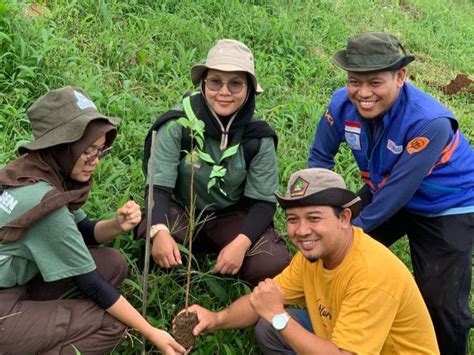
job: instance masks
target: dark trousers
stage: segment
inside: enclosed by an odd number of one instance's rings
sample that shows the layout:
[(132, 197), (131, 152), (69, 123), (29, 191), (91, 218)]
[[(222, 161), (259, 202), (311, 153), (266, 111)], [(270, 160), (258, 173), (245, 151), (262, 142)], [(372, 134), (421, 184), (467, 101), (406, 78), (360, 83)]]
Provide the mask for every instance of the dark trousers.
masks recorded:
[[(255, 335), (257, 344), (264, 355), (294, 355), (295, 353), (278, 331), (274, 329), (270, 323), (263, 319), (260, 319), (255, 326)], [(290, 308), (286, 310), (291, 316), (294, 319), (304, 327), (308, 332), (314, 333), (307, 309), (300, 309)]]
[[(289, 264), (290, 258), (286, 244), (282, 238), (277, 233), (274, 228), (267, 228), (265, 232), (261, 235), (249, 250), (246, 255), (239, 273), (239, 277), (253, 285), (257, 285), (258, 283), (266, 278), (271, 278), (279, 273)], [(246, 217), (247, 211), (242, 208), (236, 209), (222, 213), (217, 213), (201, 225), (197, 226), (198, 231), (193, 242), (193, 251), (200, 252), (206, 252), (219, 253), (224, 247), (235, 239), (239, 233)], [(179, 205), (172, 201), (170, 204), (170, 219), (169, 224), (172, 234), (177, 242), (182, 243), (186, 240), (186, 232), (188, 221), (187, 215), (184, 209)]]
[(433, 322), (441, 354), (467, 354), (467, 345), (472, 316), (469, 304), (472, 268), (472, 249), (474, 234), (474, 213), (434, 217), (424, 217), (405, 210), (401, 210), (383, 224), (371, 231), (365, 231), (371, 236), (385, 245), (389, 246), (406, 234), (408, 237), (415, 279), (426, 304)]
[[(0, 290), (0, 354), (19, 354), (23, 355), (34, 354), (75, 354), (74, 346), (84, 355), (104, 354), (109, 352), (121, 342), (125, 332), (126, 326), (108, 314), (89, 299), (58, 299), (73, 289), (74, 285), (70, 278), (53, 282), (44, 282), (39, 275), (25, 286)], [(126, 276), (127, 265), (123, 257), (117, 250), (109, 248), (91, 248), (90, 252), (97, 266), (97, 270), (103, 278), (114, 286), (118, 286)]]

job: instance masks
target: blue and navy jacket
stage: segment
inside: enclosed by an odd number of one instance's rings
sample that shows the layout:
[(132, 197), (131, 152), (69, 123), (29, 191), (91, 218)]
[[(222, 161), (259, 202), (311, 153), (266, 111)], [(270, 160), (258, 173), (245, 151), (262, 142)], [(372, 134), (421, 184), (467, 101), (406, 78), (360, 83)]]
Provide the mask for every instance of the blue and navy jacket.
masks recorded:
[[(408, 83), (404, 83), (396, 102), (383, 117), (378, 119), (378, 128), (369, 130), (369, 123), (359, 115), (354, 105), (350, 102), (346, 88), (339, 89), (334, 93), (327, 111), (321, 119), (310, 151), (308, 163), (309, 167), (322, 167), (330, 169), (334, 167), (334, 157), (338, 150), (341, 142), (345, 142), (352, 151), (360, 171), (361, 178), (374, 195), (372, 203), (378, 206), (371, 211), (383, 220), (374, 221), (372, 217), (366, 215), (367, 222), (354, 221), (368, 231), (377, 225), (382, 223), (402, 207), (412, 212), (430, 216), (448, 214), (456, 214), (474, 211), (474, 152), (459, 130), (457, 121), (452, 112), (432, 97)], [(429, 163), (419, 179), (411, 179), (420, 168), (416, 164), (417, 154), (425, 154), (424, 163), (428, 153), (423, 151), (434, 137), (424, 135), (425, 130), (439, 118), (446, 118), (443, 127), (444, 140), (435, 155), (428, 156)], [(398, 197), (396, 191), (408, 190), (412, 191), (401, 206), (395, 201)], [(381, 193), (389, 182), (393, 186), (390, 194)], [(364, 210), (360, 215), (364, 220)], [(383, 202), (378, 198), (383, 196)]]

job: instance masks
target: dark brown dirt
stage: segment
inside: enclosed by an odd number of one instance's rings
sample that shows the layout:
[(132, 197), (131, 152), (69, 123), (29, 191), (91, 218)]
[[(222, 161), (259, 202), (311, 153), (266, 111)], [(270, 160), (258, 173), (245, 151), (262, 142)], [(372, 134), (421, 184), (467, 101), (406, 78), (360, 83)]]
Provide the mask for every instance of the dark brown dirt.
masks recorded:
[(184, 312), (177, 315), (175, 319), (174, 325), (174, 336), (177, 342), (187, 349), (195, 345), (195, 337), (192, 333), (192, 331), (198, 322), (197, 314), (190, 312)]
[(454, 95), (458, 93), (463, 90), (468, 91), (471, 93), (474, 93), (474, 88), (470, 88), (473, 82), (473, 80), (469, 79), (468, 75), (462, 74), (456, 74), (458, 75), (454, 79), (450, 81), (450, 83), (444, 86), (440, 86), (439, 89), (440, 90), (444, 93), (448, 95)]

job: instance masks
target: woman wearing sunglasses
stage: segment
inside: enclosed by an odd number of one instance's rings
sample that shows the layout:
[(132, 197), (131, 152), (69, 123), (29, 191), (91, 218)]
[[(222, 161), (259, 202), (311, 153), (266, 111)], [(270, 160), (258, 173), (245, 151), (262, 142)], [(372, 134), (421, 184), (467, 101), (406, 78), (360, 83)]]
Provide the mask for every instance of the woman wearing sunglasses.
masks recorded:
[[(201, 216), (192, 250), (217, 253), (217, 258), (213, 273), (238, 275), (253, 285), (266, 278), (277, 274), (290, 262), (286, 245), (273, 228), (273, 216), (276, 208), (273, 193), (279, 186), (275, 149), (277, 141), (276, 134), (266, 122), (257, 120), (254, 116), (256, 96), (263, 91), (256, 79), (253, 54), (242, 42), (223, 38), (210, 50), (205, 64), (192, 66), (191, 81), (200, 88), (199, 92), (184, 98), (182, 105), (162, 115), (151, 128), (145, 142), (144, 169), (149, 177), (153, 173), (153, 193), (154, 205), (151, 224), (152, 256), (157, 264), (165, 268), (171, 268), (182, 264), (182, 258), (177, 244), (185, 242), (191, 171), (190, 159), (183, 152), (191, 149), (189, 130), (176, 123), (180, 117), (198, 117), (205, 125), (203, 151), (226, 170), (223, 178), (213, 186), (208, 187), (214, 164), (201, 160), (193, 162), (196, 208), (195, 216)], [(150, 145), (152, 131), (157, 131), (155, 147), (152, 153)], [(144, 237), (146, 224), (143, 220), (137, 232), (138, 236)], [(148, 172), (151, 156), (154, 160), (154, 172)]]
[[(70, 86), (48, 92), (34, 103), (27, 112), (35, 139), (30, 143), (19, 148), (21, 156), (0, 170), (0, 353), (17, 354), (43, 353), (54, 354), (75, 354), (75, 348), (84, 354), (100, 354), (109, 352), (122, 340), (127, 326), (138, 330), (166, 354), (181, 354), (186, 351), (166, 332), (152, 327), (115, 288), (125, 279), (127, 266), (123, 257), (117, 250), (98, 246), (135, 227), (142, 220), (139, 206), (131, 200), (119, 208), (115, 218), (96, 222), (88, 219), (80, 207), (87, 201), (92, 184), (92, 175), (102, 157), (108, 152), (117, 134), (116, 126), (119, 120), (100, 114), (93, 103), (82, 90)], [(71, 299), (71, 294), (77, 295), (77, 288), (83, 297)]]

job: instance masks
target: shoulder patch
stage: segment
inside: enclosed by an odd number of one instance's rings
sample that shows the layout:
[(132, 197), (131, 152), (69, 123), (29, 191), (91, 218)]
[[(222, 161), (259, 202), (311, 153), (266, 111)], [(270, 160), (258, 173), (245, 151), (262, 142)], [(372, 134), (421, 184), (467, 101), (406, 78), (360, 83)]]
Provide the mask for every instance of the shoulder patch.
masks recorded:
[(325, 115), (324, 113), (324, 116), (328, 122), (331, 126), (334, 124), (334, 120), (332, 116), (330, 115), (329, 111), (326, 111)]
[(428, 138), (424, 137), (417, 137), (408, 142), (407, 147), (406, 147), (409, 154), (412, 154), (417, 153), (425, 149), (428, 144), (430, 140)]

